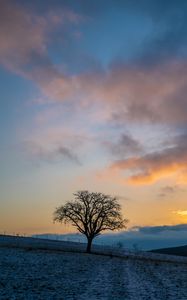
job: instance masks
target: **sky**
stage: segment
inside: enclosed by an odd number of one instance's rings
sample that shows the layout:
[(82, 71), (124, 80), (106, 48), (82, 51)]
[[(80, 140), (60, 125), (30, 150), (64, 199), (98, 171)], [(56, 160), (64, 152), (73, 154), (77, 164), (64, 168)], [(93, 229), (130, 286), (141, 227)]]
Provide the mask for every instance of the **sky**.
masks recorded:
[(187, 2), (183, 0), (176, 1), (168, 0), (106, 0), (101, 1), (81, 0), (52, 0), (31, 1), (23, 0), (0, 0), (0, 138), (0, 232), (33, 234), (42, 233), (65, 233), (72, 232), (71, 226), (54, 224), (52, 220), (55, 208), (73, 198), (73, 193), (79, 190), (97, 191), (119, 197), (124, 217), (129, 219), (128, 228), (153, 228), (160, 226), (177, 226), (176, 234), (185, 228), (178, 225), (187, 223), (187, 56)]

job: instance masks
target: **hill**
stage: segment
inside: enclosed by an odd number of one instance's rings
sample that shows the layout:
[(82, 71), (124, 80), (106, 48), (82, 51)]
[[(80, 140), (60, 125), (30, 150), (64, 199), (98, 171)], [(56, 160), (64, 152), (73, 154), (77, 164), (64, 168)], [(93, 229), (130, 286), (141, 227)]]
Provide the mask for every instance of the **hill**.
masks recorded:
[(183, 256), (187, 257), (187, 245), (178, 247), (163, 248), (159, 249), (151, 250), (151, 252), (155, 253), (166, 254), (170, 255)]
[(156, 299), (163, 300), (186, 300), (187, 289), (186, 274), (186, 270), (187, 258), (182, 257), (170, 256), (155, 253), (137, 252), (133, 252), (123, 249), (119, 249), (99, 247), (94, 247), (93, 254), (85, 254), (85, 244), (45, 240), (31, 238), (4, 236), (0, 236), (0, 299), (44, 299), (91, 300), (138, 300)]

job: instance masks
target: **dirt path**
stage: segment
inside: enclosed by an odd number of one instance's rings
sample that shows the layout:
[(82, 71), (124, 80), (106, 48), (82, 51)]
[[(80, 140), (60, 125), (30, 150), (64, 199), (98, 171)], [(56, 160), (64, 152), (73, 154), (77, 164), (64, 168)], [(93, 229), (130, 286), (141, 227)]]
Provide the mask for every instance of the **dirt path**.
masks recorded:
[(114, 299), (123, 300), (132, 300), (136, 299), (141, 300), (186, 300), (187, 286), (187, 267), (177, 264), (169, 263), (162, 263), (128, 259), (123, 259), (113, 258), (99, 264), (101, 265), (93, 269), (94, 273), (88, 289), (80, 299), (87, 299), (94, 300), (99, 299), (116, 300)]

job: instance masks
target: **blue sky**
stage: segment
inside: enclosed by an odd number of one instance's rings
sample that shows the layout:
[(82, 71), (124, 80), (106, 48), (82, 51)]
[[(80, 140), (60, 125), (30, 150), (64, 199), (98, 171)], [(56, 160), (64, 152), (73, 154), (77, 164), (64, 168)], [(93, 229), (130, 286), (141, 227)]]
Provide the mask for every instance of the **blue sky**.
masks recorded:
[(70, 199), (76, 190), (86, 189), (119, 196), (124, 215), (130, 220), (129, 227), (138, 226), (155, 226), (183, 224), (187, 223), (186, 185), (187, 181), (187, 116), (186, 84), (187, 80), (187, 24), (186, 19), (187, 5), (186, 1), (158, 1), (154, 0), (130, 1), (38, 1), (33, 2), (17, 0), (9, 1), (0, 2), (0, 81), (1, 87), (0, 134), (1, 138), (0, 157), (0, 187), (1, 193), (0, 230), (10, 232), (16, 231), (29, 233), (60, 232), (71, 232), (72, 228), (67, 226), (63, 227), (52, 224), (52, 214), (56, 206)]

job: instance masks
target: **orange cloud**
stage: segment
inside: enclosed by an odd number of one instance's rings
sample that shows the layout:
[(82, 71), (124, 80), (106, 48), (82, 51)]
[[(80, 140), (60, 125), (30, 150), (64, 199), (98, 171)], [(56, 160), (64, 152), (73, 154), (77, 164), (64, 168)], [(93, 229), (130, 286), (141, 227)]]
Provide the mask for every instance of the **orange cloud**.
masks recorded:
[(178, 211), (173, 211), (173, 213), (183, 216), (187, 216), (187, 210), (176, 210)]
[(174, 167), (163, 168), (162, 170), (155, 170), (151, 172), (148, 174), (142, 174), (131, 176), (128, 180), (129, 183), (134, 184), (150, 184), (155, 182), (159, 180), (167, 177), (172, 176), (176, 174), (176, 172), (180, 171), (180, 167), (176, 167), (178, 166)]
[(183, 144), (178, 145), (172, 148), (167, 148), (162, 151), (153, 153), (138, 157), (134, 157), (122, 160), (115, 161), (110, 168), (125, 173), (126, 175), (125, 177), (127, 181), (132, 184), (148, 184), (153, 183), (163, 178), (176, 175), (179, 179), (182, 173), (186, 174), (187, 172), (186, 163), (187, 165), (187, 145)]

